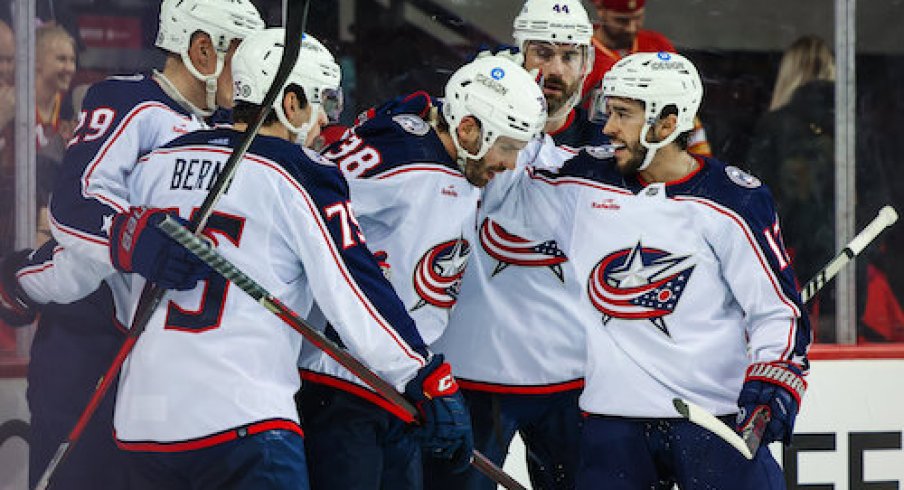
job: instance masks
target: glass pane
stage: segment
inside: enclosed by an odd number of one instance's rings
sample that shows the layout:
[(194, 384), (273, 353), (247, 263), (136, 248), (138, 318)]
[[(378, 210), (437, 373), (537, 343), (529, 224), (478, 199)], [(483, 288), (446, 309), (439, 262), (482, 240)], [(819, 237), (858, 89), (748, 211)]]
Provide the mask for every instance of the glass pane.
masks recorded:
[[(900, 147), (895, 137), (904, 129), (904, 86), (900, 83), (904, 76), (904, 50), (900, 44), (900, 27), (893, 22), (904, 14), (904, 5), (900, 2), (857, 2), (857, 100), (858, 104), (856, 124), (857, 138), (857, 195), (856, 216), (858, 230), (866, 225), (883, 205), (892, 205), (900, 213), (904, 207), (904, 178), (901, 174)], [(857, 302), (860, 315), (858, 334), (859, 342), (904, 342), (904, 257), (900, 252), (904, 247), (904, 227), (899, 222), (878, 238), (866, 252), (864, 259), (858, 261), (858, 293)]]

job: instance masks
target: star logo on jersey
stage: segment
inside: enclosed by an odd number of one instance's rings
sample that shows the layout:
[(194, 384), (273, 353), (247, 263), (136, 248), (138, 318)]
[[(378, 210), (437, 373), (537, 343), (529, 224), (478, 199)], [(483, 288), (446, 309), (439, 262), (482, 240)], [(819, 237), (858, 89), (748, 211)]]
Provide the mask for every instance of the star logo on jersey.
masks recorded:
[(695, 265), (688, 262), (688, 256), (678, 256), (659, 249), (643, 247), (639, 240), (633, 248), (616, 251), (603, 258), (592, 270), (588, 282), (588, 292), (591, 302), (603, 315), (603, 323), (607, 324), (611, 318), (628, 319), (647, 319), (666, 335), (670, 336), (664, 318), (673, 312), (686, 287)]
[(564, 284), (564, 275), (561, 264), (567, 261), (568, 259), (554, 240), (534, 241), (525, 239), (508, 232), (500, 225), (487, 217), (480, 226), (479, 237), (481, 245), (488, 255), (498, 261), (491, 275), (494, 276), (511, 265), (527, 267), (547, 267)]
[(431, 248), (424, 254), (415, 267), (413, 278), (414, 287), (420, 299), (411, 311), (430, 305), (440, 308), (449, 309), (456, 303), (460, 288), (461, 282), (470, 253), (470, 244), (461, 236), (460, 238), (441, 243)]

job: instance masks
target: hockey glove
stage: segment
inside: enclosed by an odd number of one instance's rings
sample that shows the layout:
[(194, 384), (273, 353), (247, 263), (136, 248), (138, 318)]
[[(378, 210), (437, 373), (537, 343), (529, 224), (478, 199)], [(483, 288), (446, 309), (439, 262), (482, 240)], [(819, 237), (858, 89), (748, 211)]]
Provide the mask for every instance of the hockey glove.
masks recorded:
[(0, 317), (7, 325), (15, 327), (31, 324), (36, 318), (35, 306), (22, 289), (18, 281), (16, 274), (33, 250), (25, 249), (7, 255), (0, 260)]
[(421, 418), (420, 436), (422, 449), (431, 457), (451, 460), (451, 470), (457, 473), (465, 470), (470, 463), (473, 450), (473, 439), (469, 413), (456, 381), (452, 375), (450, 364), (443, 362), (443, 355), (435, 355), (430, 362), (419, 371), (415, 377), (406, 385), (405, 394), (417, 407)]
[(427, 118), (431, 110), (436, 104), (434, 98), (424, 91), (417, 91), (410, 94), (397, 97), (379, 106), (370, 108), (360, 113), (354, 121), (354, 125), (358, 126), (378, 115), (392, 115), (409, 114), (416, 115), (422, 118)]
[(790, 363), (756, 363), (749, 366), (738, 400), (739, 411), (737, 426), (738, 432), (743, 433), (753, 421), (755, 414), (761, 410), (767, 410), (768, 421), (762, 436), (761, 444), (768, 444), (775, 441), (782, 441), (786, 444), (790, 443), (796, 416), (807, 385), (798, 366), (791, 364)]
[(110, 233), (110, 251), (112, 263), (117, 270), (137, 273), (156, 285), (167, 289), (186, 290), (194, 288), (198, 281), (205, 279), (214, 272), (206, 264), (189, 251), (162, 232), (157, 226), (168, 214), (184, 225), (188, 222), (163, 209), (140, 207), (133, 207), (127, 212), (119, 213), (114, 217)]

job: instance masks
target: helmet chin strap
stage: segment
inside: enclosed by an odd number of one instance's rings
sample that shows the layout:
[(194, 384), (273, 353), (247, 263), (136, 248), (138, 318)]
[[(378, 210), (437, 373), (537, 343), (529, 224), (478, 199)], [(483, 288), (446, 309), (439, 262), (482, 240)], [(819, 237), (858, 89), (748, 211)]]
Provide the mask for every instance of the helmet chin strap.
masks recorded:
[(466, 164), (468, 159), (477, 160), (481, 159), (488, 151), (490, 146), (483, 139), (482, 128), (480, 138), (481, 146), (475, 155), (471, 153), (462, 146), (457, 135), (457, 131), (458, 125), (453, 128), (450, 128), (450, 132), (455, 148), (456, 146), (457, 154), (456, 162), (463, 174), (465, 171)]
[(205, 84), (206, 106), (203, 110), (206, 114), (205, 117), (213, 114), (217, 107), (216, 103), (217, 81), (224, 67), (225, 54), (215, 49), (217, 59), (214, 73), (207, 75), (201, 74), (194, 65), (190, 59), (186, 50), (181, 53), (181, 57), (184, 64), (193, 77)]
[(642, 163), (638, 168), (638, 172), (644, 170), (651, 164), (657, 150), (667, 145), (676, 139), (678, 135), (677, 129), (662, 140), (658, 142), (648, 142), (646, 138), (649, 130), (652, 126), (648, 123), (645, 123), (641, 131), (640, 138), (640, 144), (648, 150)]
[(277, 118), (289, 131), (293, 135), (295, 143), (301, 146), (306, 146), (308, 134), (317, 123), (321, 109), (320, 103), (310, 103), (311, 110), (308, 121), (304, 123), (300, 126), (296, 126), (290, 123), (285, 113), (281, 104), (275, 105), (274, 108)]

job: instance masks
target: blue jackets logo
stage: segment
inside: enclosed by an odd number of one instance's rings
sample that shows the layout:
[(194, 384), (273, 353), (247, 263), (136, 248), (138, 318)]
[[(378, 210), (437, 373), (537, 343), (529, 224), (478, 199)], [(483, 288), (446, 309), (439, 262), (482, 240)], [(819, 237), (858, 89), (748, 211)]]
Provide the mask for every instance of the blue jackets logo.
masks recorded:
[(456, 303), (460, 288), (461, 282), (470, 253), (471, 248), (469, 242), (463, 238), (459, 238), (441, 243), (429, 249), (418, 262), (413, 273), (413, 280), (414, 288), (421, 299), (410, 311), (429, 305), (449, 310)]
[(603, 323), (607, 324), (612, 318), (635, 320), (647, 319), (667, 336), (669, 334), (664, 318), (673, 312), (685, 289), (695, 266), (687, 260), (689, 256), (677, 256), (662, 250), (644, 247), (639, 241), (633, 248), (616, 251), (603, 258), (592, 270), (588, 282), (588, 292), (591, 302), (603, 315)]
[(529, 240), (509, 233), (499, 224), (487, 218), (483, 222), (480, 228), (479, 235), (481, 245), (488, 255), (498, 261), (491, 275), (494, 276), (511, 265), (527, 267), (547, 267), (564, 284), (564, 274), (561, 264), (568, 260), (567, 256), (561, 251), (554, 240)]

